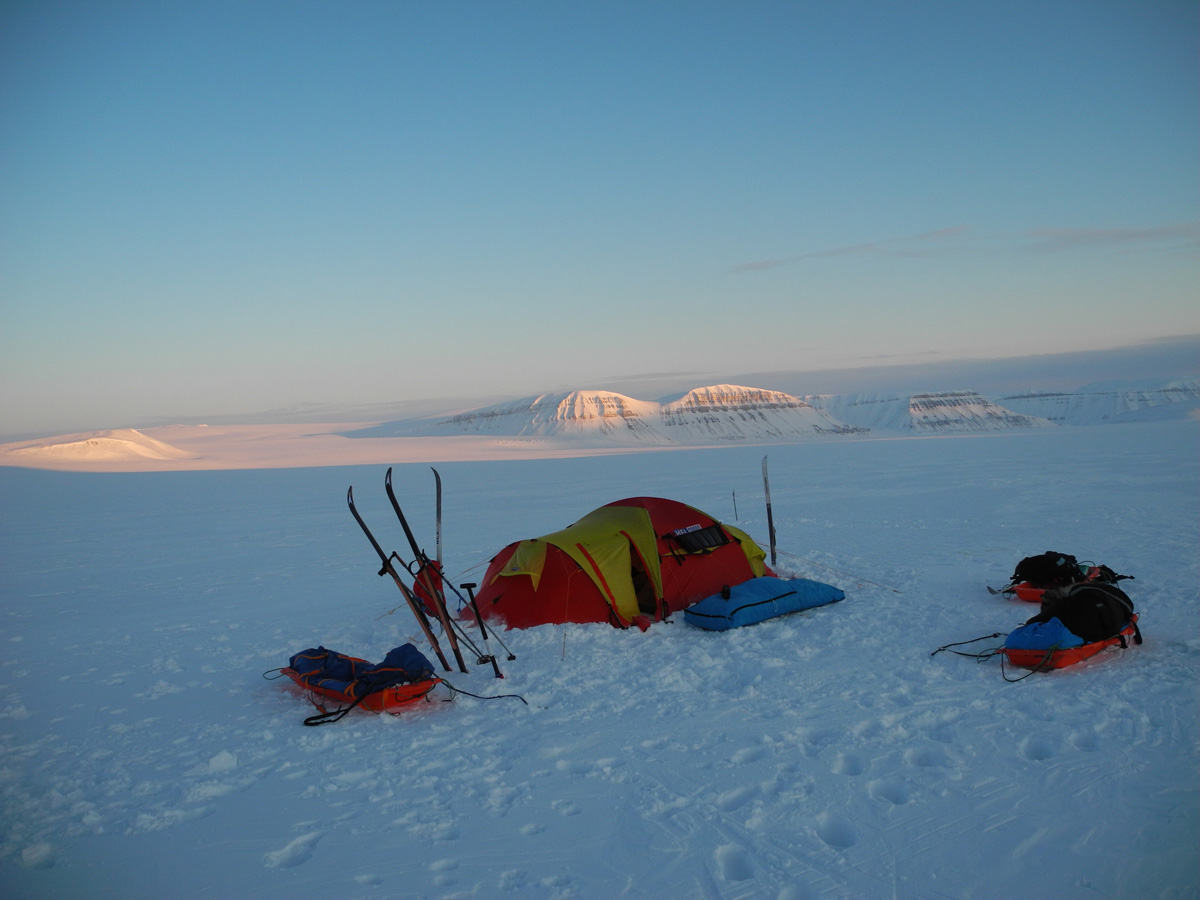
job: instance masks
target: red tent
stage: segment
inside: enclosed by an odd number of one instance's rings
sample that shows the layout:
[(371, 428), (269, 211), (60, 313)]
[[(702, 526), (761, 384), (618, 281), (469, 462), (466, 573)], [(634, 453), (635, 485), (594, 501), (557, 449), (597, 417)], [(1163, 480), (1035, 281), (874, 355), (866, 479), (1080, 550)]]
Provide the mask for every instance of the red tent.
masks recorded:
[(620, 627), (662, 619), (716, 592), (766, 573), (764, 551), (743, 532), (685, 504), (662, 498), (640, 497), (616, 501), (599, 508), (562, 531), (510, 544), (493, 557), (476, 598), (482, 617), (502, 621), (510, 628), (523, 628), (546, 623), (607, 622)]

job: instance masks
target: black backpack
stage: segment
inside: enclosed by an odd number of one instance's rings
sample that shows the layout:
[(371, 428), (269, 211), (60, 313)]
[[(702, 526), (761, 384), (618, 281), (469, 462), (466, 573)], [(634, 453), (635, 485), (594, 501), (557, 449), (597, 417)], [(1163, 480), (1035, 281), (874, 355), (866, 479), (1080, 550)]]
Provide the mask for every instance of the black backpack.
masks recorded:
[[(1025, 623), (1044, 622), (1056, 617), (1069, 631), (1088, 643), (1104, 640), (1118, 634), (1131, 620), (1135, 612), (1133, 602), (1122, 590), (1114, 585), (1087, 581), (1047, 593), (1039, 613)], [(1134, 640), (1140, 644), (1140, 634)]]
[(1011, 578), (1011, 584), (1027, 583), (1041, 587), (1055, 587), (1068, 585), (1087, 579), (1087, 573), (1074, 556), (1050, 551), (1043, 554), (1024, 558), (1017, 565)]

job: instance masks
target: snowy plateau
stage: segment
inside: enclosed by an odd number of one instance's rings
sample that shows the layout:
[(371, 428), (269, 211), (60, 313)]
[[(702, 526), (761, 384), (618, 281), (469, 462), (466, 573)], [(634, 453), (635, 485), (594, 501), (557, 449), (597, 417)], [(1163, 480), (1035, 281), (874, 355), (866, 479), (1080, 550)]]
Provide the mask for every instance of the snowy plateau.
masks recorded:
[[(314, 707), (289, 681), (263, 678), (317, 644), (375, 661), (407, 640), (429, 648), (345, 505), (347, 489), (387, 550), (406, 546), (383, 489), (383, 464), (254, 468), (87, 473), (8, 465), (0, 471), (0, 894), (6, 900), (293, 900), (300, 895), (372, 900), (1190, 900), (1200, 894), (1200, 426), (1177, 402), (1131, 428), (1107, 424), (857, 436), (763, 445), (723, 442), (702, 451), (656, 446), (598, 455), (435, 461), (444, 488), (443, 539), (446, 570), (456, 584), (479, 580), (490, 557), (510, 541), (558, 530), (603, 503), (638, 494), (671, 497), (728, 520), (765, 544), (767, 530), (760, 462), (768, 451), (780, 571), (841, 587), (844, 602), (725, 633), (703, 632), (674, 617), (643, 632), (595, 624), (503, 631), (502, 680), (469, 656), (469, 674), (443, 673), (461, 693), (394, 716), (355, 712), (331, 726), (304, 727)], [(1136, 577), (1122, 583), (1139, 610), (1145, 643), (1008, 684), (996, 658), (981, 662), (933, 650), (983, 636), (965, 649), (991, 648), (1038, 607), (992, 595), (1024, 555), (1061, 550)], [(435, 546), (434, 481), (427, 461), (394, 464), (397, 494), (422, 544)], [(216, 428), (197, 428), (194, 449), (242, 438)]]

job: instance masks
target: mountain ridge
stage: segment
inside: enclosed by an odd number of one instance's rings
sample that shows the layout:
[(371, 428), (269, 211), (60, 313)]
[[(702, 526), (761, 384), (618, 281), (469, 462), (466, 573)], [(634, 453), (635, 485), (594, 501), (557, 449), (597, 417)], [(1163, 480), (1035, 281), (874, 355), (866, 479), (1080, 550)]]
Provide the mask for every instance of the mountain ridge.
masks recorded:
[(808, 440), (874, 433), (893, 434), (967, 433), (1129, 421), (1131, 413), (1154, 419), (1193, 416), (1200, 408), (1200, 380), (1170, 382), (1155, 390), (1109, 391), (1086, 394), (1052, 392), (988, 398), (969, 390), (905, 393), (792, 395), (782, 391), (724, 383), (704, 386), (656, 400), (640, 400), (608, 389), (576, 390), (534, 395), (451, 415), (397, 420), (342, 434), (352, 438), (423, 436), (482, 435), (517, 437), (587, 437), (623, 443), (677, 446), (745, 441)]

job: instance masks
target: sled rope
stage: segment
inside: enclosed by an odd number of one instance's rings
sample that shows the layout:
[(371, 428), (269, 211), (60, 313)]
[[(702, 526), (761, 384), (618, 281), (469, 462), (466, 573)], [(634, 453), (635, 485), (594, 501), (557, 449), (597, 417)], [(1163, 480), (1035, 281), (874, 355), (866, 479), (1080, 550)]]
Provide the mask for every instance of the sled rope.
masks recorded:
[(460, 694), (480, 700), (492, 700), (510, 698), (520, 699), (523, 704), (529, 705), (525, 698), (518, 694), (507, 694), (486, 696), (474, 694), (458, 688), (443, 679), (442, 683), (446, 685), (454, 695)]
[[(310, 693), (309, 699), (320, 712), (304, 719), (303, 726), (316, 726), (336, 722), (345, 716), (372, 694), (382, 692), (393, 685), (385, 685), (370, 691), (366, 692), (349, 705), (332, 711), (326, 711), (324, 706), (315, 700)], [(431, 702), (427, 696), (436, 686), (436, 682), (427, 690), (413, 700), (423, 699), (427, 702)]]
[(996, 647), (977, 653), (970, 653), (952, 649), (952, 648), (974, 643), (984, 640), (1000, 637), (1005, 637), (1006, 633), (997, 632), (969, 640), (951, 643), (938, 648), (930, 653), (930, 657), (944, 651), (948, 651), (957, 655), (975, 659), (980, 662), (984, 661), (999, 653), (1003, 647)]

